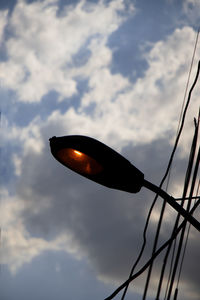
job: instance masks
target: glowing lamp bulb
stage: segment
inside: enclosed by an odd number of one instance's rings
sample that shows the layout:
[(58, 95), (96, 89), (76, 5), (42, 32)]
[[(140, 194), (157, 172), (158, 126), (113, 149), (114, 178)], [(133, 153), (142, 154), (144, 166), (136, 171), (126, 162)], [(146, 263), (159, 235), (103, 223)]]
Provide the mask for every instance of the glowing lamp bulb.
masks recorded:
[(78, 156), (82, 156), (84, 154), (76, 150), (74, 150), (74, 153), (78, 155)]
[(96, 160), (89, 156), (81, 152), (71, 148), (63, 148), (65, 149), (60, 149), (57, 154), (58, 158), (66, 165), (70, 168), (74, 170), (79, 173), (84, 174), (94, 175), (100, 173), (103, 169), (103, 167)]

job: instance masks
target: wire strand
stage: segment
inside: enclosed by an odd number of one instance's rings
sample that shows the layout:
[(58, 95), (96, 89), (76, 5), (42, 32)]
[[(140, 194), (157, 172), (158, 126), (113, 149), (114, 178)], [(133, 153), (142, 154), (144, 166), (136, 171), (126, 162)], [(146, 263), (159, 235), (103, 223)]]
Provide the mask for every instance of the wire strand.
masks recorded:
[[(146, 270), (154, 259), (172, 242), (177, 236), (181, 230), (185, 225), (186, 224), (186, 220), (184, 220), (179, 226), (177, 229), (165, 243), (158, 249), (156, 251), (154, 254), (147, 262), (138, 272), (133, 275), (116, 289), (111, 295), (104, 299), (105, 300), (110, 300), (114, 298), (121, 290), (125, 288), (125, 286), (138, 277)], [(188, 212), (192, 215), (200, 203), (200, 198), (194, 205), (190, 211)]]
[[(198, 40), (199, 34), (199, 29), (196, 36), (196, 38), (193, 53), (190, 68), (188, 78), (185, 91), (182, 107), (180, 115), (179, 122), (177, 130), (176, 138), (177, 144), (176, 141), (174, 147), (175, 149), (174, 154), (176, 150), (176, 149), (182, 130), (184, 122), (185, 116), (185, 111), (183, 112), (186, 96), (189, 84), (191, 73), (194, 61)], [(155, 252), (157, 246), (160, 230), (163, 218), (166, 205), (165, 201), (164, 203), (163, 201), (163, 205), (161, 209), (160, 217), (158, 222), (156, 234), (153, 247), (152, 254)], [(145, 300), (150, 280), (152, 269), (153, 267), (153, 263), (152, 263), (149, 268), (145, 285), (143, 296), (143, 300)], [(172, 153), (172, 160), (170, 161), (167, 170), (162, 182), (164, 182), (169, 172), (170, 175), (170, 170), (173, 158), (174, 155)], [(186, 107), (188, 107), (187, 105), (186, 103)]]
[[(200, 69), (200, 62), (199, 60), (198, 65), (197, 72), (193, 83), (191, 89), (190, 89), (186, 105), (184, 110), (182, 119), (180, 128), (179, 129), (178, 136), (177, 134), (176, 140), (174, 145), (173, 150), (171, 154), (167, 168), (167, 169), (163, 178), (161, 182), (159, 187), (161, 188), (167, 176), (171, 166), (174, 156), (179, 140), (183, 129), (184, 124), (187, 111), (190, 101), (192, 92), (195, 86), (199, 75)], [(157, 193), (152, 204), (151, 208), (154, 206), (156, 201), (158, 197), (158, 195)], [(129, 278), (126, 282), (127, 285), (129, 285), (129, 283), (133, 280), (129, 280), (133, 277), (129, 276)], [(113, 298), (107, 298), (104, 300), (108, 300)], [(127, 286), (125, 285), (122, 287), (124, 288)], [(154, 260), (151, 260), (151, 264), (153, 261)], [(153, 255), (152, 256), (153, 258)]]
[[(199, 29), (197, 34), (191, 63), (187, 82), (184, 97), (178, 126), (177, 131), (176, 141), (174, 146), (175, 150), (177, 146), (183, 126), (185, 115), (185, 110), (183, 114), (183, 109), (185, 102), (187, 92), (189, 83), (195, 55), (196, 51), (197, 43), (198, 43)], [(158, 197), (158, 195), (156, 195), (152, 204), (149, 211), (145, 225), (143, 233), (143, 243), (139, 254), (131, 270), (129, 277), (130, 278), (133, 273), (135, 268), (140, 260), (145, 248), (146, 242), (146, 235), (147, 229), (152, 211)], [(162, 207), (159, 221), (155, 239), (152, 253), (156, 251), (155, 250), (157, 246), (158, 238), (162, 221), (165, 209), (165, 207), (166, 203), (164, 202)], [(161, 182), (160, 186), (161, 188), (167, 176), (169, 175), (168, 179), (167, 186), (168, 187), (170, 176), (170, 171), (173, 158), (175, 151), (174, 151), (171, 156), (169, 162), (167, 170)], [(144, 300), (145, 299), (151, 274), (151, 269), (152, 271), (153, 264), (152, 263), (149, 270), (144, 292), (143, 299)], [(128, 284), (125, 288), (125, 289), (121, 298), (121, 300), (124, 300), (126, 294), (129, 286)], [(181, 116), (182, 118), (182, 123), (181, 120)], [(181, 121), (181, 125), (180, 127), (180, 123)]]
[[(162, 186), (167, 176), (171, 166), (174, 156), (179, 140), (183, 129), (184, 124), (187, 111), (190, 102), (191, 96), (191, 94), (195, 86), (199, 75), (200, 69), (200, 62), (199, 60), (198, 65), (197, 72), (195, 78), (195, 79), (189, 92), (189, 93), (186, 105), (184, 110), (182, 119), (180, 128), (179, 129), (178, 135), (177, 135), (173, 150), (171, 154), (167, 168), (167, 169), (161, 182), (159, 187), (163, 187)], [(158, 193), (155, 197), (151, 207), (151, 209), (153, 208), (155, 204), (158, 197)], [(129, 285), (129, 280), (127, 281), (127, 285)], [(131, 276), (129, 276), (129, 278), (130, 280)]]
[[(159, 187), (163, 187), (162, 186), (166, 178), (170, 172), (170, 170), (173, 159), (178, 143), (183, 127), (186, 114), (189, 103), (188, 103), (190, 99), (188, 96), (188, 100), (184, 111), (183, 113), (183, 109), (185, 102), (186, 96), (188, 88), (190, 77), (193, 64), (197, 45), (199, 33), (199, 29), (198, 31), (193, 52), (192, 60), (189, 72), (188, 80), (187, 81), (185, 93), (181, 111), (177, 132), (176, 140), (174, 146), (174, 148), (170, 157), (170, 158), (167, 169), (164, 175)], [(158, 195), (156, 195), (150, 208), (145, 225), (143, 233), (143, 243), (139, 254), (132, 268), (130, 273), (129, 278), (130, 279), (134, 271), (134, 270), (142, 256), (146, 243), (146, 235), (147, 229), (152, 211), (158, 197)], [(121, 299), (122, 300), (124, 299), (128, 289), (129, 285), (129, 282), (125, 288), (125, 289)], [(182, 120), (181, 125), (179, 124), (182, 116)], [(168, 177), (168, 181), (167, 186), (169, 182), (169, 178)], [(190, 92), (193, 88), (193, 85), (191, 89)]]
[[(183, 206), (185, 202), (185, 198), (187, 194), (188, 189), (191, 176), (192, 169), (194, 161), (195, 153), (197, 144), (198, 134), (198, 125), (197, 127), (195, 122), (195, 128), (192, 143), (189, 158), (188, 164), (186, 172), (184, 186), (182, 196), (181, 206)], [(165, 299), (164, 297), (165, 300), (167, 296), (167, 293), (172, 274), (174, 260), (175, 256), (176, 242), (175, 240), (174, 244), (169, 273), (168, 278), (165, 295)], [(173, 230), (174, 230), (177, 228), (180, 218), (180, 214), (178, 214), (176, 218), (176, 219)], [(172, 245), (169, 245), (165, 256), (165, 260), (166, 262)], [(161, 282), (163, 279), (164, 272), (165, 270), (166, 264), (165, 264), (162, 269), (162, 273), (161, 271), (162, 276), (160, 280)], [(159, 283), (159, 288), (161, 288), (161, 286)]]
[[(177, 299), (178, 292), (178, 288), (180, 280), (181, 272), (182, 272), (183, 264), (186, 252), (187, 245), (188, 243), (189, 235), (191, 227), (191, 224), (189, 224), (187, 233), (184, 247), (182, 256), (180, 266), (178, 275), (177, 279), (177, 283), (175, 292), (174, 299), (175, 300)], [(198, 195), (200, 184), (200, 179), (198, 183), (196, 195)]]
[(186, 99), (187, 91), (188, 91), (189, 83), (191, 75), (192, 67), (193, 69), (194, 60), (196, 52), (196, 50), (198, 42), (200, 30), (200, 27), (199, 27), (197, 32), (196, 37), (193, 53), (191, 62), (189, 71), (186, 85), (183, 101), (181, 109), (181, 113), (180, 114), (178, 127), (177, 132), (178, 134), (178, 130), (180, 126), (182, 116), (185, 103)]
[[(193, 84), (189, 92), (188, 100), (187, 100), (186, 104), (182, 117), (181, 125), (180, 125), (178, 133), (176, 139), (173, 151), (168, 165), (167, 170), (161, 182), (161, 187), (167, 176), (171, 166), (176, 149), (182, 132), (184, 124), (187, 111), (190, 102), (191, 96), (191, 94), (195, 86), (199, 75), (200, 67), (200, 63), (199, 61), (198, 66), (196, 76)], [(152, 254), (153, 254), (157, 246), (158, 241), (158, 237), (159, 235), (163, 217), (165, 209), (166, 203), (167, 202), (163, 202), (163, 206), (162, 206), (159, 220), (156, 235), (154, 240), (154, 244)], [(143, 295), (143, 300), (145, 300), (148, 288), (151, 275), (152, 268), (153, 266), (153, 261), (152, 264), (150, 266), (145, 285), (145, 287)], [(156, 194), (156, 198), (157, 200), (157, 196)]]
[[(184, 236), (187, 222), (183, 227), (181, 234), (179, 243), (177, 253), (175, 262), (173, 272), (171, 281), (169, 289), (168, 294), (167, 300), (170, 300), (170, 298), (172, 291), (173, 286), (176, 274), (177, 269), (180, 256), (183, 243)], [(195, 165), (194, 172), (192, 180), (192, 182), (190, 190), (190, 195), (188, 196), (192, 197), (194, 190), (195, 185), (198, 171), (200, 158), (200, 145), (199, 148), (197, 158)], [(188, 201), (187, 208), (186, 210), (188, 211), (190, 210), (191, 202), (192, 201)]]

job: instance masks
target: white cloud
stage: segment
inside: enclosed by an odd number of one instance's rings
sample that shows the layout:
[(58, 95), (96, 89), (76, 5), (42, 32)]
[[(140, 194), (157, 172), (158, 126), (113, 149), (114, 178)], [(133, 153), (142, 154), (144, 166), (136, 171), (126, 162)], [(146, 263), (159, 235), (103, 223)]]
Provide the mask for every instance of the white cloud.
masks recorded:
[[(112, 74), (110, 69), (112, 61), (112, 53), (107, 44), (108, 38), (112, 32), (118, 28), (125, 18), (117, 13), (125, 9), (122, 1), (118, 0), (105, 4), (102, 0), (96, 4), (89, 4), (83, 0), (75, 6), (67, 6), (61, 15), (57, 15), (57, 1), (51, 1), (35, 2), (28, 4), (23, 1), (19, 1), (9, 21), (9, 25), (15, 33), (6, 43), (9, 60), (0, 64), (1, 75), (6, 85), (17, 92), (20, 101), (38, 101), (51, 90), (57, 90), (60, 101), (65, 97), (69, 97), (77, 92), (75, 78), (80, 77), (88, 79), (88, 90), (81, 98), (81, 104), (77, 110), (71, 108), (64, 113), (58, 111), (53, 113), (49, 120), (56, 116), (57, 127), (62, 126), (66, 132), (82, 133), (89, 134), (110, 142), (111, 146), (120, 147), (127, 144), (131, 140), (134, 144), (150, 142), (176, 129), (188, 73), (195, 37), (195, 31), (189, 27), (178, 29), (164, 41), (157, 42), (148, 53), (144, 56), (149, 66), (143, 77), (138, 79), (134, 84), (120, 74)], [(90, 54), (83, 66), (74, 66), (73, 57), (82, 47), (88, 50)], [(197, 105), (193, 103), (192, 120), (197, 110)], [(192, 101), (197, 103), (197, 97)], [(102, 123), (105, 128), (102, 132)]]
[[(24, 151), (36, 151), (40, 154), (44, 146), (44, 142), (41, 138), (41, 128), (49, 128), (49, 136), (57, 135), (78, 134), (89, 135), (97, 138), (109, 144), (119, 150), (124, 146), (131, 142), (135, 145), (149, 143), (167, 134), (175, 132), (177, 128), (180, 111), (184, 94), (195, 37), (195, 31), (189, 27), (185, 27), (176, 31), (165, 40), (159, 42), (152, 46), (150, 52), (145, 54), (145, 58), (149, 66), (143, 77), (138, 79), (134, 84), (120, 74), (112, 74), (109, 68), (109, 65), (112, 54), (110, 49), (103, 44), (97, 46), (97, 40), (93, 40), (90, 47), (104, 53), (103, 58), (99, 60), (100, 55), (95, 55), (96, 51), (92, 51), (92, 54), (86, 65), (76, 69), (72, 67), (71, 72), (74, 74), (81, 74), (89, 78), (88, 91), (82, 97), (80, 105), (77, 110), (71, 107), (64, 112), (58, 110), (53, 112), (44, 122), (39, 117), (35, 118), (26, 128), (13, 128), (6, 133), (7, 137), (20, 139), (26, 150)], [(193, 127), (193, 117), (197, 117), (198, 105), (198, 96), (194, 90), (192, 98), (192, 104), (187, 117), (184, 137), (182, 147), (185, 154), (191, 139)], [(197, 59), (196, 58), (191, 76), (190, 87), (196, 71)]]
[[(127, 145), (154, 147), (151, 143), (169, 135), (170, 131), (174, 133), (176, 129), (195, 38), (195, 31), (188, 27), (176, 30), (166, 39), (154, 44), (145, 57), (148, 67), (143, 77), (132, 83), (120, 74), (111, 74), (112, 52), (107, 45), (108, 37), (123, 23), (123, 18), (116, 13), (124, 10), (123, 1), (113, 1), (106, 4), (102, 1), (88, 6), (83, 0), (76, 6), (67, 7), (58, 17), (56, 1), (35, 2), (28, 4), (20, 0), (9, 20), (9, 26), (16, 32), (6, 43), (9, 60), (0, 64), (1, 75), (6, 85), (18, 93), (19, 101), (37, 102), (52, 89), (58, 92), (61, 100), (76, 93), (76, 77), (80, 76), (88, 80), (88, 91), (83, 95), (79, 109), (71, 107), (64, 112), (56, 110), (44, 120), (37, 117), (25, 128), (18, 127), (8, 128), (2, 137), (16, 143), (21, 143), (22, 151), (13, 156), (18, 183), (19, 200), (17, 196), (9, 201), (8, 196), (4, 198), (9, 202), (3, 205), (4, 219), (1, 218), (4, 224), (2, 262), (8, 265), (13, 272), (46, 250), (66, 250), (79, 258), (80, 250), (90, 258), (101, 278), (109, 278), (120, 280), (129, 262), (127, 257), (132, 257), (133, 244), (125, 244), (137, 238), (138, 232), (125, 230), (119, 238), (122, 220), (127, 229), (133, 221), (133, 217), (137, 217), (134, 207), (124, 200), (123, 206), (116, 196), (117, 205), (113, 204), (115, 194), (111, 194), (111, 208), (105, 200), (105, 196), (90, 187), (78, 192), (79, 181), (75, 185), (72, 179), (62, 177), (50, 160), (47, 146), (48, 138), (54, 135), (81, 134), (95, 137), (120, 150)], [(56, 237), (49, 241), (45, 237), (35, 238), (28, 232), (22, 215), (26, 212), (30, 218), (38, 222), (33, 222), (32, 226), (40, 226), (41, 231), (45, 221), (51, 230), (53, 225), (60, 230)], [(82, 48), (86, 47), (91, 54), (83, 66), (73, 66), (73, 56)], [(195, 93), (187, 122), (186, 138), (191, 139), (191, 124), (196, 113), (199, 102)], [(119, 239), (124, 251), (125, 263), (121, 261), (121, 253), (111, 260), (108, 254), (109, 247), (119, 246)], [(97, 204), (93, 204), (94, 196), (98, 195), (99, 203), (103, 202), (111, 217), (107, 222), (106, 226), (100, 222), (105, 215), (105, 209), (101, 207), (93, 214)], [(115, 225), (120, 227), (111, 243), (107, 228), (110, 226), (116, 229)], [(141, 206), (143, 213), (146, 203), (143, 199)], [(117, 257), (122, 270), (115, 265)], [(60, 187), (58, 196), (55, 190), (58, 183)], [(96, 234), (105, 230), (103, 238)], [(144, 215), (141, 214), (139, 221), (144, 223)], [(67, 234), (60, 232), (69, 227)], [(83, 204), (81, 197), (84, 197), (87, 204)], [(158, 147), (162, 153), (166, 148)], [(116, 214), (113, 218), (113, 208)], [(185, 146), (185, 137), (183, 147), (188, 150)], [(194, 67), (192, 77), (195, 71)]]
[[(62, 128), (60, 134), (85, 134), (91, 135), (100, 139), (119, 149), (131, 141), (135, 144), (149, 143), (156, 139), (176, 131), (187, 80), (188, 73), (196, 34), (189, 26), (184, 28), (175, 30), (166, 40), (156, 43), (152, 48), (150, 52), (145, 54), (145, 58), (149, 66), (143, 77), (138, 79), (134, 85), (120, 74), (111, 74), (109, 68), (104, 65), (98, 68), (92, 67), (87, 67), (91, 64), (92, 58), (86, 65), (86, 75), (89, 68), (89, 89), (87, 93), (83, 95), (78, 111), (71, 108), (64, 113), (58, 111), (53, 113), (49, 118), (48, 122), (53, 122), (56, 128)], [(194, 90), (192, 97), (192, 104), (189, 110), (186, 124), (183, 149), (189, 144), (193, 127), (193, 117), (197, 117), (198, 107), (198, 96)], [(195, 60), (190, 81), (191, 85), (195, 75), (197, 62), (197, 57)], [(54, 131), (55, 136), (60, 133)]]
[[(71, 96), (77, 92), (75, 79), (71, 73), (71, 69), (70, 65), (73, 61), (73, 56), (91, 39), (89, 48), (92, 50), (93, 45), (96, 40), (101, 41), (101, 47), (105, 48), (105, 45), (110, 34), (117, 29), (125, 18), (118, 13), (125, 9), (123, 1), (119, 0), (112, 1), (107, 4), (100, 0), (97, 4), (90, 4), (83, 0), (79, 2), (76, 6), (66, 6), (65, 10), (59, 16), (57, 11), (58, 9), (57, 1), (40, 1), (29, 4), (21, 0), (16, 6), (8, 22), (10, 29), (13, 34), (5, 43), (9, 60), (0, 64), (1, 78), (4, 82), (5, 86), (16, 91), (20, 101), (29, 102), (41, 101), (41, 98), (51, 90), (57, 91), (60, 95), (60, 99)], [(102, 64), (101, 60), (105, 58), (97, 54), (92, 56), (95, 60), (96, 67), (98, 67), (98, 63)]]
[(7, 22), (8, 11), (0, 11), (0, 46), (3, 38), (5, 26), (6, 26)]
[[(0, 193), (3, 200), (1, 203), (1, 215), (0, 213), (1, 221), (1, 264), (7, 265), (13, 275), (18, 271), (20, 267), (26, 263), (30, 263), (35, 257), (48, 250), (53, 251), (57, 251), (61, 250), (73, 254), (77, 258), (81, 258), (80, 252), (70, 232), (65, 231), (65, 233), (59, 234), (54, 240), (48, 241), (42, 238), (32, 237), (25, 227), (22, 220), (21, 214), (26, 207), (27, 210), (27, 203), (23, 200), (16, 197), (9, 196), (6, 190), (1, 190)], [(29, 208), (36, 214), (37, 208), (33, 206)], [(47, 201), (43, 208), (49, 206)], [(40, 205), (40, 211), (43, 207)]]

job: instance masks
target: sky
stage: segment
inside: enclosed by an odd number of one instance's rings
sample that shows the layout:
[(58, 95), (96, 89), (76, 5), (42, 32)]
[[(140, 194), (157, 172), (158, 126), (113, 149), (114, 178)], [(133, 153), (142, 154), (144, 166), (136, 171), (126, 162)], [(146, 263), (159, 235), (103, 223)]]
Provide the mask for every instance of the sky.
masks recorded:
[[(105, 143), (123, 155), (145, 174), (145, 178), (158, 185), (165, 172), (174, 143), (198, 29), (200, 25), (200, 2), (196, 0), (76, 0), (30, 0), (0, 0), (0, 108), (1, 112), (0, 193), (0, 223), (1, 227), (0, 270), (0, 300), (64, 299), (93, 300), (104, 299), (128, 278), (131, 267), (141, 248), (144, 225), (154, 194), (144, 188), (137, 194), (131, 194), (106, 188), (76, 174), (59, 164), (50, 154), (49, 137), (76, 134), (90, 136)], [(199, 81), (193, 92), (183, 131), (171, 170), (168, 192), (175, 197), (181, 197), (189, 153), (194, 129), (193, 120), (197, 115), (199, 107)], [(197, 229), (191, 228), (179, 288), (179, 300), (200, 299), (199, 273), (200, 245)], [(150, 220), (147, 235), (147, 244), (137, 270), (150, 258), (153, 241), (162, 201), (158, 199)], [(159, 241), (159, 245), (170, 237), (176, 215), (175, 211), (167, 205)], [(126, 300), (142, 299), (146, 272), (130, 285)], [(154, 300), (163, 254), (155, 261), (147, 299)], [(189, 84), (193, 82), (200, 56), (200, 41), (198, 41)], [(121, 299), (119, 294), (115, 299)], [(194, 216), (199, 217), (198, 211)]]

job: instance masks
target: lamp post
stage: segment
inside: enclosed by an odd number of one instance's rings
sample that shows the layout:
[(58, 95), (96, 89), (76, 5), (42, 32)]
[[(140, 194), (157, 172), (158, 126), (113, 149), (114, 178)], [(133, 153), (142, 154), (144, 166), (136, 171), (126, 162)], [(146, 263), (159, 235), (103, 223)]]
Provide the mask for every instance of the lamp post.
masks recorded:
[(81, 175), (89, 179), (107, 187), (133, 193), (138, 193), (143, 186), (154, 192), (160, 196), (180, 214), (184, 219), (190, 223), (200, 232), (200, 223), (189, 213), (181, 206), (177, 203), (175, 199), (159, 187), (144, 179), (144, 174), (134, 166), (124, 157), (106, 145), (90, 137), (77, 135), (71, 135), (73, 136), (53, 137), (50, 140), (50, 146), (52, 154), (60, 163)]

